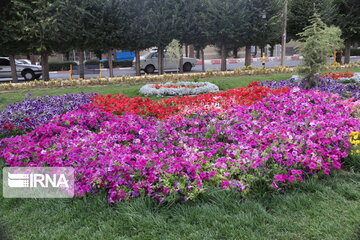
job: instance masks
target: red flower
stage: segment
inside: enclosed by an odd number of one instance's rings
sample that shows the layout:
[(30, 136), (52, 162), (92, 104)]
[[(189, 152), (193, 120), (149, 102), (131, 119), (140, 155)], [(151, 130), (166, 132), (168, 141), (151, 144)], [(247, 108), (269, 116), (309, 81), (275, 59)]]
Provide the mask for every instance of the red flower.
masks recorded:
[(190, 96), (176, 97), (154, 101), (148, 98), (134, 97), (136, 98), (130, 98), (123, 95), (100, 95), (94, 97), (93, 102), (90, 106), (98, 108), (110, 113), (121, 115), (125, 113), (131, 113), (143, 116), (151, 116), (160, 119), (165, 119), (174, 116), (183, 111), (185, 107), (189, 107), (200, 110), (206, 110), (206, 106), (215, 105), (222, 109), (227, 109), (232, 105), (250, 105), (262, 100), (262, 99), (270, 94), (280, 94), (288, 92), (290, 90), (288, 87), (277, 89), (271, 89), (263, 86), (259, 86), (257, 82), (253, 82), (246, 88), (231, 89), (225, 92), (202, 94), (194, 97)]

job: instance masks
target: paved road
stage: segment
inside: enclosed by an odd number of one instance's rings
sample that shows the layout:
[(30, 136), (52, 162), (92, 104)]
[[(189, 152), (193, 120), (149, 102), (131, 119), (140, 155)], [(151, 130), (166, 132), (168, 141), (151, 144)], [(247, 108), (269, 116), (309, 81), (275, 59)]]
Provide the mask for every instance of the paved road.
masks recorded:
[[(133, 76), (135, 75), (135, 71), (133, 69), (129, 68), (123, 68), (119, 70), (114, 70), (114, 75), (116, 76), (120, 76), (124, 75)], [(50, 73), (50, 78), (53, 79), (67, 79), (69, 78), (69, 74), (68, 72), (65, 72), (61, 73)], [(228, 70), (233, 70), (236, 68), (240, 68), (244, 66), (244, 63), (237, 63), (235, 64), (228, 64), (227, 66)], [(301, 62), (301, 60), (297, 60), (293, 61), (288, 61), (286, 62), (286, 66), (291, 67), (299, 65)], [(204, 66), (206, 67), (204, 68), (209, 69), (220, 70), (220, 65), (218, 64), (208, 64)], [(267, 62), (265, 67), (270, 67), (279, 66), (281, 62)], [(201, 72), (201, 65), (198, 65), (193, 68), (192, 72)], [(99, 74), (86, 74), (85, 78), (95, 78), (99, 76)], [(260, 62), (255, 62), (251, 65), (258, 67), (259, 67), (263, 64)], [(0, 82), (7, 82), (12, 80), (8, 78), (2, 78), (1, 77)], [(108, 71), (104, 69), (103, 73), (103, 77), (109, 76), (108, 75)], [(350, 61), (355, 62), (360, 60), (360, 58), (352, 58)], [(74, 78), (78, 78), (80, 76), (76, 75), (73, 75)], [(332, 62), (332, 59), (329, 59), (329, 62)], [(22, 80), (24, 79), (20, 79), (18, 80)]]

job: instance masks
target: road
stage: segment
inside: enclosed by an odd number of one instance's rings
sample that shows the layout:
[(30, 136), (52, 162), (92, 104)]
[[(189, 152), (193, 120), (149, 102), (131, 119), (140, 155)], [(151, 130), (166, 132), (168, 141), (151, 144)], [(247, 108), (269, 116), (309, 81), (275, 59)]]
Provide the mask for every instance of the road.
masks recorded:
[[(131, 68), (121, 68), (123, 69), (118, 69), (114, 70), (114, 75), (117, 76), (121, 76), (125, 75), (130, 76), (135, 76), (135, 71)], [(69, 73), (67, 72), (54, 72), (50, 73), (50, 78), (53, 79), (68, 79), (69, 77)], [(228, 70), (233, 70), (236, 68), (240, 68), (244, 66), (244, 63), (240, 63), (232, 64), (230, 62), (227, 66)], [(290, 60), (286, 62), (286, 66), (291, 67), (298, 66), (301, 62), (301, 60)], [(221, 70), (220, 69), (220, 65), (218, 64), (206, 64), (205, 69)], [(279, 66), (281, 62), (277, 62), (276, 61), (272, 62), (268, 62), (266, 63), (266, 67), (270, 67)], [(94, 74), (86, 74), (86, 79), (99, 77), (98, 73)], [(201, 65), (198, 65), (193, 68), (192, 72), (201, 72)], [(258, 61), (252, 63), (252, 66), (259, 67), (263, 64), (262, 63)], [(8, 82), (12, 80), (9, 78), (2, 78), (1, 77), (0, 82)], [(106, 68), (103, 72), (102, 76), (105, 77), (110, 76), (107, 74), (109, 74), (107, 69)], [(356, 62), (360, 60), (360, 57), (356, 58), (352, 58), (351, 60), (352, 62)], [(74, 73), (73, 78), (77, 78), (80, 76), (75, 74)], [(329, 62), (332, 62), (332, 59), (329, 59)], [(19, 80), (25, 80), (20, 78)]]

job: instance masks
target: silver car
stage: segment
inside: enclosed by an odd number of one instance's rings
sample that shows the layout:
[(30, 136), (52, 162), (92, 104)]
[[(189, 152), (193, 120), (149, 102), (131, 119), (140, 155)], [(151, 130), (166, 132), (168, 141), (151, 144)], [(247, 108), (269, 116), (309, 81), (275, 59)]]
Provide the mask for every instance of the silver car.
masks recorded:
[[(140, 68), (146, 73), (154, 73), (156, 69), (157, 71), (158, 69), (158, 53), (154, 51), (152, 51), (140, 57)], [(164, 70), (173, 70), (178, 71), (179, 69), (179, 61), (171, 58), (166, 54), (165, 53), (164, 62)], [(183, 57), (183, 71), (186, 72), (190, 72), (192, 69), (197, 63), (197, 59), (193, 58), (185, 57)], [(134, 65), (135, 64), (135, 60), (134, 59), (133, 64)]]
[[(16, 68), (18, 77), (22, 77), (26, 80), (28, 81), (41, 78), (42, 73), (42, 68), (41, 66), (29, 64), (25, 64), (19, 61), (15, 60), (16, 64)], [(0, 57), (0, 78), (11, 78), (11, 70), (9, 58), (5, 57)]]

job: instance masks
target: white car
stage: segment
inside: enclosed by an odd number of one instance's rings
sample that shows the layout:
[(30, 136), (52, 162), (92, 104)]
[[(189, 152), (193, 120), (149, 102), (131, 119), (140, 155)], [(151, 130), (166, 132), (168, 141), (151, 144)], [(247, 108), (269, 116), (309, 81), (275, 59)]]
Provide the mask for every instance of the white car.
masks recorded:
[[(150, 73), (154, 73), (156, 69), (157, 71), (158, 69), (158, 53), (152, 51), (140, 57), (140, 69), (149, 74)], [(164, 70), (173, 70), (178, 71), (179, 69), (179, 61), (175, 59), (176, 60), (172, 59), (165, 52), (164, 63)], [(193, 58), (185, 57), (183, 57), (183, 71), (186, 72), (190, 72), (192, 69), (197, 63), (197, 59)], [(135, 59), (133, 63), (134, 65), (135, 63)]]
[[(22, 77), (26, 80), (28, 81), (41, 78), (42, 73), (42, 67), (37, 65), (27, 64), (25, 64), (19, 61), (15, 60), (17, 72), (18, 77)], [(12, 77), (11, 72), (11, 70), (9, 58), (5, 57), (0, 57), (0, 78), (10, 78)]]

